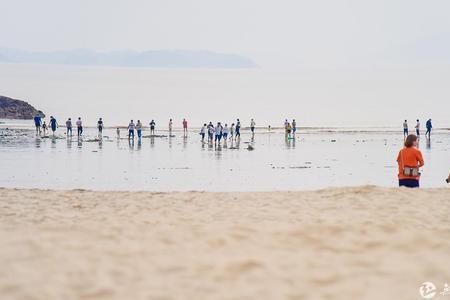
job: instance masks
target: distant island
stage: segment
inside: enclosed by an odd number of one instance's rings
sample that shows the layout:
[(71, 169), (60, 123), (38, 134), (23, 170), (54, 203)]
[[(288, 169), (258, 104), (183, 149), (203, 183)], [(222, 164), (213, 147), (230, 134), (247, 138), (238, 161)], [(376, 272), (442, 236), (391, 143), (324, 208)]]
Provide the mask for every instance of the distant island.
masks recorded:
[(45, 117), (45, 114), (41, 111), (36, 109), (28, 103), (24, 101), (10, 98), (4, 96), (0, 96), (0, 119), (33, 119), (38, 113), (41, 117)]
[(218, 53), (209, 51), (175, 50), (156, 50), (140, 52), (132, 51), (123, 51), (99, 52), (88, 50), (78, 50), (47, 52), (31, 52), (6, 48), (0, 48), (0, 62), (15, 63), (31, 63), (54, 64), (70, 65), (93, 66), (143, 67), (158, 68), (253, 68), (257, 67), (256, 63), (251, 59), (239, 55)]

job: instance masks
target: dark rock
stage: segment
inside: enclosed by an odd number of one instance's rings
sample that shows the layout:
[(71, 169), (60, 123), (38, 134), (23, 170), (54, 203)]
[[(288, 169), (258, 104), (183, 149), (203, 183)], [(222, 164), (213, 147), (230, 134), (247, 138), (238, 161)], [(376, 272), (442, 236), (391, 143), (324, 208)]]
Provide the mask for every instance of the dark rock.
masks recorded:
[(45, 117), (45, 114), (41, 111), (36, 109), (25, 101), (18, 100), (3, 96), (0, 96), (0, 119), (33, 119), (38, 113), (41, 117)]

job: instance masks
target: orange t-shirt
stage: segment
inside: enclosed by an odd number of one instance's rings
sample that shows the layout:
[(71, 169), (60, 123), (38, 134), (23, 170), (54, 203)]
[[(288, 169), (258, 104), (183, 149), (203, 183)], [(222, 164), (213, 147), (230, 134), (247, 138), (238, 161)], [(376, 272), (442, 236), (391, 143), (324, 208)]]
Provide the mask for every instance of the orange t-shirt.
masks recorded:
[(415, 168), (423, 165), (425, 163), (424, 162), (421, 151), (414, 147), (406, 148), (406, 147), (399, 151), (399, 153), (397, 159), (399, 171), (398, 176), (399, 179), (419, 179), (420, 177), (420, 173), (419, 176), (406, 176), (403, 174), (403, 170), (405, 166)]

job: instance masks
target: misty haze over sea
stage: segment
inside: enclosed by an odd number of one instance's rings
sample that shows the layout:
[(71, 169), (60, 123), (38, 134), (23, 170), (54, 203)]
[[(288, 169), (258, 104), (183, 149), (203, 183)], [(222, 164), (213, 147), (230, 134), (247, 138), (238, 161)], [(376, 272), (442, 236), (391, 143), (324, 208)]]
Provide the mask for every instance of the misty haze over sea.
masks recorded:
[(257, 65), (252, 59), (238, 55), (220, 53), (202, 50), (154, 50), (141, 52), (128, 50), (105, 52), (100, 52), (83, 49), (47, 52), (36, 52), (5, 48), (0, 48), (0, 62), (13, 63), (28, 63), (51, 64), (92, 66), (110, 66), (133, 67), (172, 68), (255, 68)]

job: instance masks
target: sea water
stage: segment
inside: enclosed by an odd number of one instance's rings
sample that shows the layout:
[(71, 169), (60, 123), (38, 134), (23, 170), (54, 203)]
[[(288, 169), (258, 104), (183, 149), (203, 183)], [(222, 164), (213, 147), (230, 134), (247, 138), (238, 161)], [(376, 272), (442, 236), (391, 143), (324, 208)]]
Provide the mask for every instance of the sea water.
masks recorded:
[[(255, 191), (304, 190), (340, 186), (377, 185), (391, 187), (398, 185), (396, 157), (403, 144), (403, 134), (394, 131), (326, 129), (299, 130), (294, 139), (287, 139), (282, 131), (258, 129), (254, 136), (245, 130), (239, 143), (228, 139), (227, 144), (202, 143), (197, 130), (189, 131), (187, 138), (178, 130), (173, 132), (173, 137), (168, 137), (165, 131), (156, 132), (158, 137), (150, 138), (147, 129), (142, 140), (129, 140), (124, 129), (118, 139), (114, 129), (105, 129), (102, 139), (98, 139), (96, 128), (85, 129), (85, 136), (80, 139), (75, 136), (68, 138), (59, 131), (56, 136), (37, 137), (33, 129), (8, 129), (0, 127), (0, 187), (66, 189), (123, 190), (174, 191)], [(446, 129), (433, 133), (431, 140), (421, 139), (419, 145), (425, 160), (425, 165), (422, 169), (421, 186), (426, 187), (440, 187), (447, 186), (444, 180), (450, 171), (450, 133)], [(249, 151), (249, 144), (254, 149)]]

